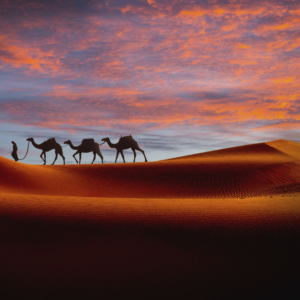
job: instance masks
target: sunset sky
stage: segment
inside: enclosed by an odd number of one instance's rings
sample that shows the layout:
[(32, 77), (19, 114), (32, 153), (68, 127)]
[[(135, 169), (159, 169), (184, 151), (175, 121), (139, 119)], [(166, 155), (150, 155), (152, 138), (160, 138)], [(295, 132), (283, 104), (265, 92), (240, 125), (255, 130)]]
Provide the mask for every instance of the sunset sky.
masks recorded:
[[(26, 138), (33, 136), (38, 144), (50, 137), (55, 137), (60, 144), (69, 139), (77, 146), (83, 138), (94, 138), (98, 141), (107, 136), (116, 143), (121, 135), (132, 134), (151, 161), (217, 149), (284, 138), (300, 142), (300, 1), (212, 0), (161, 1), (149, 0), (13, 0), (2, 0), (0, 6), (0, 155), (11, 159), (12, 139), (19, 146), (19, 156), (24, 156), (27, 145)], [(31, 147), (25, 163), (41, 164), (40, 151)], [(114, 161), (116, 151), (105, 146), (100, 146), (106, 162)], [(64, 151), (68, 163), (74, 163), (73, 151), (66, 147)], [(89, 164), (93, 156), (85, 154), (82, 161)], [(128, 161), (132, 161), (133, 155), (126, 150), (125, 156)], [(48, 155), (48, 163), (52, 163), (53, 153)], [(137, 161), (143, 161), (142, 155), (138, 152)], [(56, 163), (63, 163), (59, 157)]]

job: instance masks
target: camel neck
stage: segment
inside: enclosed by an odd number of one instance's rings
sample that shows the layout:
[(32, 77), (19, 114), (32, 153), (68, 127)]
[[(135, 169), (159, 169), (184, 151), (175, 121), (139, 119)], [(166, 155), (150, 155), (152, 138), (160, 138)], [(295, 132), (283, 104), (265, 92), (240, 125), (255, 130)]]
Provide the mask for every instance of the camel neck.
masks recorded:
[(116, 148), (116, 144), (111, 143), (111, 142), (109, 138), (107, 142), (110, 148)]
[(73, 150), (77, 150), (79, 148), (75, 146), (74, 146), (70, 140), (69, 146), (70, 144), (70, 146)]
[(34, 140), (32, 140), (32, 144), (35, 148), (40, 149), (42, 149), (39, 143), (38, 145)]

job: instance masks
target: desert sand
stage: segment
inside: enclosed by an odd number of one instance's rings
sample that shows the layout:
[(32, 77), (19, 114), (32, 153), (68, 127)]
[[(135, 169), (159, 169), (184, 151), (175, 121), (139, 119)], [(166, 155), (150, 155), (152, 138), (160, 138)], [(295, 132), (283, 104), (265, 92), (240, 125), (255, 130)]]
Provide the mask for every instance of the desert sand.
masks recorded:
[(1, 289), (17, 297), (28, 295), (45, 298), (64, 298), (105, 297), (102, 299), (118, 299), (128, 297), (142, 299), (193, 299), (219, 299), (223, 298), (250, 299), (273, 299), (279, 296), (286, 299), (298, 293), (300, 257), (300, 144), (284, 140), (279, 140), (192, 155), (163, 161), (143, 163), (45, 166), (29, 165), (0, 157), (0, 275)]

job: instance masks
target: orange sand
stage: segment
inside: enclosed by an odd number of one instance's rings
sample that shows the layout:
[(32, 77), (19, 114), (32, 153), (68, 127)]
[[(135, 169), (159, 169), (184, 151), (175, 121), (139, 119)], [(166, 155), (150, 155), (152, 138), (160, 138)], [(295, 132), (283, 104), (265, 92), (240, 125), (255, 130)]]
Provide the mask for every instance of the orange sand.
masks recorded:
[(300, 278), (299, 274), (300, 200), (300, 144), (282, 140), (272, 142), (232, 148), (157, 162), (129, 164), (33, 166), (19, 163), (0, 157), (0, 276), (1, 288), (18, 297), (28, 294), (45, 298), (101, 296), (117, 299), (127, 296), (142, 299), (196, 298), (203, 299), (237, 298), (241, 299), (274, 298), (282, 294), (283, 299), (298, 291), (297, 284)]

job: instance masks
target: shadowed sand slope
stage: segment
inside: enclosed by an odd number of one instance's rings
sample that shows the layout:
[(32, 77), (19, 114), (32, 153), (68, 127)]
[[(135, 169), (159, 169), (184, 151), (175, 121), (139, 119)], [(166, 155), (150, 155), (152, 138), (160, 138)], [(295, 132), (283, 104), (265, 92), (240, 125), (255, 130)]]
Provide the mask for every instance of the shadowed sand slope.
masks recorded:
[(300, 225), (299, 220), (300, 206), (299, 195), (237, 199), (175, 199), (109, 198), (0, 194), (0, 288), (23, 299), (25, 295), (40, 295), (36, 299), (88, 299), (95, 299), (96, 295), (109, 299), (120, 299), (124, 298), (139, 299), (298, 299), (290, 297), (290, 293), (298, 292), (299, 272), (300, 263), (299, 252)]
[(156, 162), (143, 163), (84, 165), (65, 165), (47, 166), (27, 165), (0, 157), (0, 187), (2, 192), (11, 193), (50, 195), (85, 196), (102, 197), (187, 198), (212, 197), (216, 198), (229, 197), (244, 197), (275, 194), (285, 192), (291, 192), (300, 190), (300, 145), (294, 142), (282, 140), (272, 142), (249, 145), (187, 156), (174, 159)]

